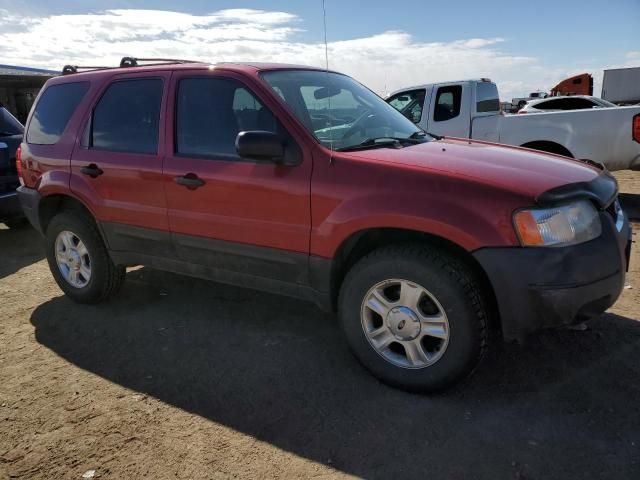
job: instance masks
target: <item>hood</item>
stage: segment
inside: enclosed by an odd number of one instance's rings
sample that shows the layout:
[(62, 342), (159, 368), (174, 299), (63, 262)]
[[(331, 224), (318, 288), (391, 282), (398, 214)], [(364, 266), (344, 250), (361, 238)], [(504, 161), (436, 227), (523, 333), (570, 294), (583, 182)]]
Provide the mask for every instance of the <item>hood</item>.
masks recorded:
[(440, 175), (463, 178), (535, 198), (549, 190), (569, 184), (590, 182), (598, 177), (601, 172), (595, 168), (579, 162), (556, 155), (539, 152), (517, 147), (512, 147), (484, 142), (448, 138), (440, 141), (433, 141), (403, 148), (379, 148), (347, 153), (352, 158), (356, 157), (370, 161), (396, 164), (431, 172)]

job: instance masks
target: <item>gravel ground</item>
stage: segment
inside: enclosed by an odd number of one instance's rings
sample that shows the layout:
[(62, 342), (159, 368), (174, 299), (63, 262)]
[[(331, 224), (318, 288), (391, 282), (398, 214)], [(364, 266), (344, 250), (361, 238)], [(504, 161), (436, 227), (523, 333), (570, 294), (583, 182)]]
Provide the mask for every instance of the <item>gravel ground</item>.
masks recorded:
[[(429, 397), (403, 393), (376, 382), (349, 354), (334, 319), (306, 303), (142, 268), (129, 272), (122, 294), (108, 305), (82, 306), (68, 302), (54, 283), (41, 253), (39, 238), (29, 227), (9, 231), (0, 225), (0, 478), (51, 479), (118, 478), (285, 478), (298, 477), (333, 478), (346, 476), (467, 479), (640, 478), (640, 361), (640, 254), (636, 234), (627, 286), (615, 307), (582, 330), (548, 331), (529, 339), (525, 345), (496, 344), (472, 380), (444, 394)], [(640, 173), (617, 175), (628, 206), (640, 220)]]

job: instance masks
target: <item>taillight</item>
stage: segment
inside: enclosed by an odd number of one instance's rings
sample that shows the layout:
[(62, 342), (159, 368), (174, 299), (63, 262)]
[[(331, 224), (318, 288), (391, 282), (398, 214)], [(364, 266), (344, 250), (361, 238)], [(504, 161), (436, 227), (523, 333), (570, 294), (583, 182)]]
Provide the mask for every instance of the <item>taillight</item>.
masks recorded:
[(632, 130), (632, 136), (633, 140), (640, 143), (640, 114), (636, 114), (633, 119)]
[(21, 149), (19, 146), (16, 151), (16, 166), (17, 174), (20, 179), (22, 179), (22, 166), (21, 153)]

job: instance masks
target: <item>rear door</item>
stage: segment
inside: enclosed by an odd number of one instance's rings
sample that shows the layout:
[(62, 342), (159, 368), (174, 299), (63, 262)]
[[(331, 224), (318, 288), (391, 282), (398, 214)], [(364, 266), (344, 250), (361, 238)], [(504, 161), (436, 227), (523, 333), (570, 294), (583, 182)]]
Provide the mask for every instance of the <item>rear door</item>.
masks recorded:
[(110, 248), (117, 251), (126, 251), (159, 256), (167, 255), (172, 251), (162, 179), (162, 166), (164, 138), (164, 130), (159, 127), (164, 123), (163, 104), (170, 77), (170, 72), (142, 72), (114, 76), (99, 89), (93, 100), (91, 109), (86, 112), (81, 137), (72, 155), (71, 166), (71, 189), (91, 206), (106, 235)]
[[(188, 262), (260, 278), (273, 278), (290, 283), (306, 284), (310, 231), (310, 190), (311, 156), (299, 139), (292, 135), (290, 127), (279, 121), (272, 108), (280, 108), (272, 97), (258, 91), (230, 72), (187, 72), (174, 73), (169, 108), (171, 113), (164, 177), (170, 226), (180, 257)], [(238, 132), (257, 130), (276, 132), (283, 140), (289, 154), (298, 156), (299, 164), (295, 166), (277, 165), (270, 161), (243, 160), (236, 153), (235, 142)], [(197, 179), (194, 186), (185, 185), (185, 179)]]

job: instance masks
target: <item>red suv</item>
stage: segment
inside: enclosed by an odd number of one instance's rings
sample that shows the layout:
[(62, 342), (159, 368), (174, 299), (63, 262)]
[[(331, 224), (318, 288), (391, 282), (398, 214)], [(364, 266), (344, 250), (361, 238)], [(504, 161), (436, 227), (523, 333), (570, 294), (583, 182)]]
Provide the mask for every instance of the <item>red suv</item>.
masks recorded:
[(50, 269), (60, 288), (76, 302), (95, 303), (107, 299), (123, 285), (126, 266), (142, 265), (311, 300), (327, 310), (336, 310), (353, 353), (377, 378), (404, 389), (430, 391), (450, 385), (473, 370), (486, 348), (491, 324), (497, 325), (505, 339), (518, 339), (537, 329), (585, 320), (612, 306), (622, 288), (630, 250), (630, 226), (617, 201), (617, 183), (607, 172), (560, 156), (482, 142), (428, 135), (365, 86), (340, 73), (299, 66), (264, 64), (162, 62), (149, 66), (127, 57), (120, 67), (81, 72), (75, 67), (65, 67), (64, 75), (47, 81), (30, 115), (21, 151), (22, 183), (18, 195), (28, 219), (43, 236)]

